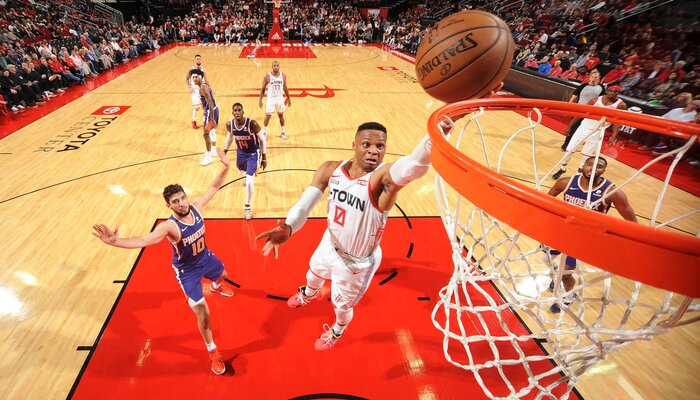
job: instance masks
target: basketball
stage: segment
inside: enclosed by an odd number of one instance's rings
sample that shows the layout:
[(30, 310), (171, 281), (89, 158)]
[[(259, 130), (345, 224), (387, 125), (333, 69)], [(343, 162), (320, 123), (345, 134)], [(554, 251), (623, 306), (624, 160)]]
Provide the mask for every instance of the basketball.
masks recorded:
[(417, 50), (415, 67), (418, 81), (429, 95), (439, 100), (449, 103), (484, 96), (497, 87), (507, 73), (512, 62), (515, 47), (510, 30), (503, 20), (487, 12), (470, 10), (456, 13), (446, 17), (437, 23), (422, 40)]

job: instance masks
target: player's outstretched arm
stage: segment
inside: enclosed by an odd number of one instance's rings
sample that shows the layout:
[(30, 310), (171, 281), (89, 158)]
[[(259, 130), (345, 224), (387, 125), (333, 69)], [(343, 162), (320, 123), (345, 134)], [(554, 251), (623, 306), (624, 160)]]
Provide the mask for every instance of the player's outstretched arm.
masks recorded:
[(119, 231), (119, 225), (113, 230), (104, 224), (95, 224), (93, 227), (93, 234), (105, 243), (115, 247), (132, 249), (137, 248), (141, 248), (158, 243), (166, 236), (170, 233), (173, 238), (177, 236), (176, 232), (170, 232), (170, 230), (174, 228), (173, 224), (165, 222), (157, 225), (153, 231), (143, 236), (132, 237), (128, 238), (119, 238), (118, 229)]
[(557, 196), (565, 190), (567, 185), (570, 178), (568, 177), (558, 179), (555, 183), (550, 189), (548, 192), (548, 195), (555, 197)]
[(628, 221), (637, 222), (636, 215), (624, 192), (619, 190), (614, 193), (608, 198), (615, 207), (622, 217)]
[(285, 221), (278, 220), (276, 227), (257, 236), (256, 239), (267, 238), (265, 245), (263, 247), (263, 255), (267, 256), (271, 251), (277, 259), (279, 246), (289, 240), (292, 234), (300, 230), (306, 221), (310, 212), (319, 201), (328, 185), (328, 181), (333, 171), (337, 165), (337, 161), (327, 161), (317, 170), (313, 178), (310, 186), (306, 188), (300, 199), (289, 211)]
[(204, 194), (192, 203), (199, 209), (203, 209), (218, 191), (225, 181), (225, 179), (229, 171), (230, 166), (230, 162), (225, 153), (223, 149), (217, 147), (217, 152), (220, 160), (223, 165), (222, 169), (212, 182), (210, 186)]

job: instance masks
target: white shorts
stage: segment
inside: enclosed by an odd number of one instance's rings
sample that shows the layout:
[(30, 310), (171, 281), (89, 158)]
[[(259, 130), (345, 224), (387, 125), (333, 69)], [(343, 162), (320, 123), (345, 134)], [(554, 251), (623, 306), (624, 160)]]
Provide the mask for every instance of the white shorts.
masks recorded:
[(201, 105), (201, 97), (199, 94), (198, 90), (193, 90), (191, 93), (191, 97), (192, 105), (194, 106)]
[(268, 99), (266, 105), (266, 114), (270, 115), (271, 114), (276, 112), (277, 113), (284, 113), (286, 110), (285, 101), (284, 97), (279, 99)]
[(566, 151), (574, 152), (582, 143), (581, 153), (586, 156), (595, 156), (597, 152), (598, 154), (605, 130), (600, 126), (594, 134), (595, 128), (588, 128), (581, 125), (576, 130), (567, 146)]
[(371, 281), (381, 262), (382, 252), (379, 246), (371, 256), (364, 259), (352, 260), (348, 257), (341, 256), (337, 251), (331, 240), (329, 231), (326, 230), (321, 241), (310, 260), (310, 268), (312, 273), (322, 279), (331, 281), (331, 298), (335, 307), (348, 309), (357, 304), (367, 290)]

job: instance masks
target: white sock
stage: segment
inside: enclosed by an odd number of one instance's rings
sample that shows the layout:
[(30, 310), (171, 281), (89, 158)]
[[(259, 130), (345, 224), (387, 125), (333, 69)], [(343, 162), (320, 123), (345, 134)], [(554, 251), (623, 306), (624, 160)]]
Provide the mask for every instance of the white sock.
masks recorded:
[(208, 351), (210, 352), (214, 351), (217, 347), (213, 341), (210, 343), (205, 343), (206, 346)]
[(317, 293), (317, 289), (312, 289), (307, 285), (304, 290), (304, 295), (308, 297), (312, 296)]
[(254, 184), (254, 176), (246, 175), (246, 204), (251, 204), (252, 194), (253, 196)]
[(262, 135), (265, 136), (266, 134), (266, 127), (263, 127), (261, 131)]
[(211, 285), (214, 289), (218, 289), (221, 285), (221, 283), (217, 283), (216, 281), (212, 281)]
[(193, 109), (192, 116), (192, 121), (196, 121), (197, 109)]
[(286, 133), (285, 130), (285, 126), (281, 126), (281, 131), (282, 133)]
[(567, 167), (568, 164), (562, 164), (561, 166), (561, 170), (564, 171), (566, 171)]
[(334, 332), (338, 335), (342, 335), (344, 332), (347, 326), (353, 318), (354, 313), (353, 308), (347, 309), (343, 309), (335, 308), (336, 321), (333, 327)]

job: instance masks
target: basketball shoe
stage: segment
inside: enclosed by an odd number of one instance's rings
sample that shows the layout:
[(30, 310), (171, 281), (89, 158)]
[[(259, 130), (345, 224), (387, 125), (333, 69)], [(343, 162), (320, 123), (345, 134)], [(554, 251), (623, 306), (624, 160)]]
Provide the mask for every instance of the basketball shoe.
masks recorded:
[[(564, 308), (567, 308), (576, 300), (577, 296), (575, 293), (563, 299), (563, 302)], [(559, 313), (561, 312), (561, 308), (557, 303), (553, 303), (550, 308), (551, 313)]]
[(211, 361), (211, 369), (216, 375), (220, 375), (224, 373), (226, 368), (219, 351), (218, 348), (208, 353)]
[(213, 281), (211, 285), (210, 283), (210, 291), (213, 293), (218, 293), (225, 297), (230, 297), (234, 296), (234, 292), (232, 287), (225, 282), (222, 282), (218, 288), (214, 288), (213, 283)]
[(341, 336), (341, 335), (336, 334), (334, 330), (328, 325), (324, 323), (323, 327), (324, 331), (321, 335), (315, 342), (315, 349), (318, 351), (323, 351), (331, 349), (335, 344)]
[(307, 286), (301, 286), (296, 294), (288, 299), (287, 303), (290, 308), (296, 308), (304, 306), (311, 302), (317, 301), (323, 299), (323, 294), (321, 289), (319, 288), (314, 295), (310, 296), (303, 295), (306, 287)]
[(565, 172), (566, 174), (566, 170), (562, 169), (556, 172), (556, 173), (552, 175), (552, 179), (559, 179)]
[(205, 151), (203, 159), (200, 161), (200, 165), (205, 166), (210, 164), (214, 161), (213, 160), (209, 151)]
[(288, 138), (285, 132), (282, 132), (281, 137), (283, 140), (287, 140)]
[(196, 121), (193, 120), (192, 123), (192, 128), (194, 129), (198, 129), (199, 127), (197, 125)]
[(245, 220), (251, 220), (253, 216), (252, 210), (250, 206), (249, 205), (244, 207), (244, 214)]

